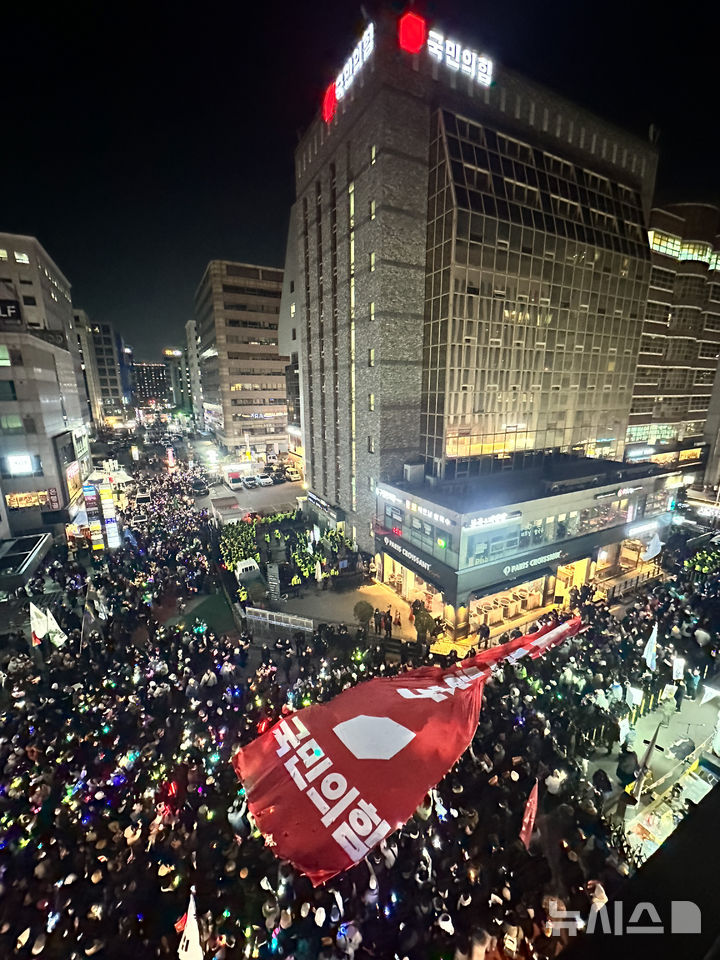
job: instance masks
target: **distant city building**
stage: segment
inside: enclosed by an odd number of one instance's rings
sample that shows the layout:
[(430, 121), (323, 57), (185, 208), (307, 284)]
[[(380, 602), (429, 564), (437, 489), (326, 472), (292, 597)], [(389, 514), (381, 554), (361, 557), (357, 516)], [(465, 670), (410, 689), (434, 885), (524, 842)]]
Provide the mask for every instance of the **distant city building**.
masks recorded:
[(2, 491), (2, 522), (14, 536), (51, 529), (57, 534), (73, 521), (82, 507), (82, 482), (92, 469), (87, 432), (90, 419), (71, 304), (69, 282), (35, 238), (0, 233), (0, 487)]
[[(669, 452), (683, 442), (704, 442), (708, 429), (708, 418), (720, 351), (720, 210), (713, 205), (680, 203), (653, 209), (650, 216), (649, 240), (652, 260), (651, 276), (627, 435), (626, 458), (635, 460)], [(710, 427), (711, 441), (716, 440), (717, 428)]]
[(134, 416), (132, 404), (132, 350), (110, 324), (92, 322), (84, 310), (76, 310), (74, 314), (75, 326), (91, 414), (96, 426), (118, 426), (132, 420)]
[(187, 352), (187, 348), (165, 348), (163, 352), (164, 363), (166, 367), (171, 405), (179, 410), (191, 412), (191, 383)]
[(303, 302), (297, 291), (298, 274), (297, 253), (297, 204), (291, 210), (286, 250), (286, 258), (279, 318), (279, 349), (281, 354), (289, 357), (290, 361), (285, 368), (285, 379), (287, 402), (287, 417), (288, 447), (290, 458), (299, 468), (304, 469), (304, 452), (302, 444), (301, 405), (301, 365), (299, 361), (299, 344), (298, 329), (302, 321)]
[(263, 456), (287, 450), (287, 408), (285, 388), (285, 370), (289, 358), (280, 354), (278, 347), (278, 318), (283, 276), (282, 270), (228, 261), (213, 261), (208, 265), (195, 297), (195, 320), (199, 342), (199, 357), (202, 386), (204, 423), (227, 452), (237, 455)]
[(195, 320), (191, 319), (186, 324), (186, 345), (190, 384), (191, 405), (195, 426), (203, 427), (203, 399), (199, 357), (199, 347)]
[(168, 373), (165, 363), (157, 362), (134, 362), (133, 367), (135, 405), (143, 409), (152, 408), (166, 409), (171, 403)]

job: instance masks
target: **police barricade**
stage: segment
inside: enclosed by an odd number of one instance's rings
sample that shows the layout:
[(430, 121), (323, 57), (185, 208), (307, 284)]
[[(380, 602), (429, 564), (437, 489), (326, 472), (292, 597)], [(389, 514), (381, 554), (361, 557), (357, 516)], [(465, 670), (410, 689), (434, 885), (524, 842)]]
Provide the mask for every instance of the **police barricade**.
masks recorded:
[(249, 625), (257, 626), (261, 629), (271, 630), (276, 632), (279, 627), (292, 631), (301, 631), (313, 634), (314, 628), (312, 619), (285, 613), (247, 606), (243, 615)]

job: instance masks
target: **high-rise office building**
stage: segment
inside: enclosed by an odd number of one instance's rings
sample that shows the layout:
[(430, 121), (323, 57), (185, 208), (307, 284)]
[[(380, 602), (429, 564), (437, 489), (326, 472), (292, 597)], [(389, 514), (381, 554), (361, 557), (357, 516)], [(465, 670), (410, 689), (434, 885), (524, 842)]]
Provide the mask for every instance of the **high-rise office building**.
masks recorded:
[(191, 409), (191, 387), (187, 348), (179, 348), (167, 348), (163, 350), (163, 358), (166, 368), (171, 405), (178, 410), (190, 413)]
[(419, 599), (457, 635), (483, 622), (494, 627), (567, 596), (571, 587), (633, 571), (642, 578), (646, 538), (668, 520), (674, 489), (685, 480), (677, 465), (622, 463), (651, 272), (647, 232), (657, 163), (657, 149), (504, 67), (469, 39), (411, 12), (367, 24), (339, 74), (327, 88), (319, 115), (302, 138), (296, 152), (296, 217), (293, 302), (288, 287), (284, 326), (295, 303), (309, 510), (321, 525), (340, 525), (363, 548), (374, 552), (379, 576), (408, 600)]
[(279, 349), (281, 354), (289, 357), (289, 362), (285, 368), (285, 385), (287, 402), (288, 459), (299, 469), (304, 470), (304, 452), (302, 444), (301, 409), (301, 365), (299, 359), (299, 347), (300, 341), (298, 330), (302, 320), (302, 302), (297, 288), (298, 276), (297, 253), (297, 203), (291, 209), (286, 249), (286, 256), (279, 316)]
[(186, 324), (186, 345), (190, 386), (190, 403), (195, 426), (203, 429), (203, 405), (202, 386), (200, 370), (198, 341), (195, 320), (189, 320)]
[(132, 421), (134, 417), (132, 402), (132, 350), (110, 324), (92, 322), (84, 310), (75, 310), (74, 314), (75, 330), (77, 336), (87, 394), (92, 417), (97, 427), (122, 425)]
[(134, 362), (133, 366), (134, 388), (134, 401), (136, 406), (143, 409), (149, 409), (164, 410), (171, 405), (170, 388), (166, 363), (156, 362)]
[(296, 152), (298, 274), (305, 447), (311, 491), (346, 514), (361, 541), (367, 544), (377, 481), (403, 478), (403, 464), (416, 459), (435, 481), (470, 477), (533, 462), (539, 451), (622, 458), (650, 270), (646, 230), (657, 160), (655, 149), (490, 60), (483, 51), (411, 14), (368, 25), (348, 62), (326, 94), (322, 112), (303, 137)]
[(72, 311), (69, 282), (38, 241), (31, 237), (0, 234), (0, 479), (9, 528), (14, 535), (51, 529), (59, 533), (76, 516), (82, 505), (82, 482), (91, 469), (88, 435), (89, 414)]
[(230, 453), (262, 457), (287, 450), (287, 411), (285, 389), (285, 369), (289, 358), (280, 355), (278, 348), (278, 318), (283, 272), (277, 269), (227, 261), (210, 261), (195, 296), (195, 319), (198, 341), (205, 427), (214, 433), (219, 443)]
[(674, 204), (651, 210), (649, 234), (652, 262), (649, 291), (627, 435), (627, 459), (638, 459), (665, 452), (669, 455), (683, 441), (703, 441), (720, 351), (720, 211), (716, 206), (701, 204)]

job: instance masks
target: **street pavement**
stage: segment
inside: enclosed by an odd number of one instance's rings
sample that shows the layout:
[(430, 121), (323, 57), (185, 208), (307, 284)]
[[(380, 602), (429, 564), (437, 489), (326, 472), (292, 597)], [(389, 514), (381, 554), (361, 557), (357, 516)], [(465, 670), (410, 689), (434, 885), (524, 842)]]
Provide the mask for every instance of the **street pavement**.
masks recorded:
[[(393, 636), (412, 641), (416, 641), (416, 633), (413, 626), (409, 621), (410, 605), (396, 594), (390, 587), (379, 583), (373, 583), (348, 591), (323, 590), (314, 586), (303, 588), (299, 597), (291, 597), (277, 606), (280, 612), (293, 614), (326, 623), (344, 623), (349, 629), (357, 624), (353, 611), (356, 604), (362, 600), (366, 601), (375, 609), (376, 607), (384, 613), (390, 606), (394, 616), (397, 610), (401, 613), (401, 627), (393, 626)], [(371, 628), (371, 638), (375, 635)]]
[(211, 509), (212, 500), (234, 497), (242, 510), (247, 512), (270, 513), (298, 509), (297, 497), (304, 495), (304, 491), (300, 482), (287, 483), (264, 487), (258, 487), (251, 490), (239, 489), (234, 490), (224, 483), (212, 486), (208, 496), (197, 498), (197, 504), (199, 508)]

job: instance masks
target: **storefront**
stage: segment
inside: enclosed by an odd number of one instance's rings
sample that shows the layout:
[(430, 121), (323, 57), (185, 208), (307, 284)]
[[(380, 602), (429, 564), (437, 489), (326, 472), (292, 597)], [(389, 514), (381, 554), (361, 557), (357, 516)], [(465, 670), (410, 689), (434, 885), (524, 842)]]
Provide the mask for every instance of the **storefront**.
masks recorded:
[(334, 529), (344, 533), (346, 516), (343, 509), (335, 506), (309, 490), (301, 502), (303, 511), (307, 514), (310, 520), (318, 529), (318, 537), (328, 529)]
[(430, 581), (405, 565), (396, 557), (388, 553), (379, 555), (375, 563), (382, 582), (394, 589), (396, 593), (410, 604), (420, 601), (428, 612), (435, 618), (442, 616), (444, 611), (443, 595), (442, 590)]
[[(419, 599), (434, 617), (443, 616), (446, 634), (460, 639), (486, 625), (494, 634), (529, 621), (542, 610), (569, 604), (571, 593), (592, 582), (600, 586), (614, 578), (647, 573), (655, 564), (646, 561), (649, 545), (671, 519), (666, 509), (653, 518), (638, 517), (639, 497), (653, 496), (653, 509), (667, 507), (669, 493), (665, 485), (658, 496), (639, 487), (615, 489), (582, 502), (569, 496), (549, 524), (532, 519), (528, 504), (482, 516), (464, 516), (449, 509), (431, 511), (420, 502), (395, 503), (383, 490), (384, 524), (375, 523), (376, 566), (379, 578), (409, 602)], [(560, 544), (542, 541), (562, 535)], [(458, 557), (464, 565), (460, 569), (452, 565)], [(422, 547), (409, 537), (423, 537)], [(529, 538), (523, 535), (527, 527), (532, 532)], [(533, 550), (533, 540), (541, 542)]]

